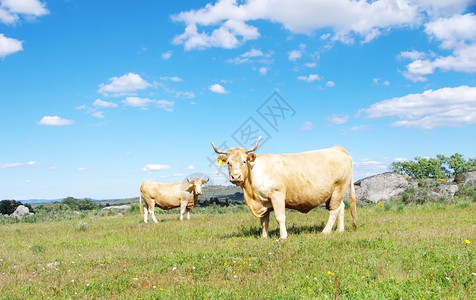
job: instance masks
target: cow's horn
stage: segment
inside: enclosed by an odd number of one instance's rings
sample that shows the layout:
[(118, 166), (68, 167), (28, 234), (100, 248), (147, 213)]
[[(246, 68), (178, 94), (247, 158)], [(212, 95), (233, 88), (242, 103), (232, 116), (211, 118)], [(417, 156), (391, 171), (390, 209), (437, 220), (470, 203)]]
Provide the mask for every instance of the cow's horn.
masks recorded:
[(257, 148), (260, 140), (261, 138), (261, 136), (260, 136), (257, 141), (253, 148), (249, 149), (250, 150), (246, 150), (246, 153), (254, 152)]
[(213, 144), (213, 140), (211, 143), (213, 148), (214, 148), (214, 151), (218, 154), (227, 154), (227, 151), (217, 149), (214, 143)]

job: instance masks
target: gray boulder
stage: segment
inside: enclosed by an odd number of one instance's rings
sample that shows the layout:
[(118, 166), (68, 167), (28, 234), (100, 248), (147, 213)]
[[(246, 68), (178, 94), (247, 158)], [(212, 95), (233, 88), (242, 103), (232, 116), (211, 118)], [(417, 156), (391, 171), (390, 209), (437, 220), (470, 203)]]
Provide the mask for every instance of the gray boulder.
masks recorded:
[(32, 215), (34, 214), (32, 213), (30, 213), (28, 207), (27, 207), (23, 205), (19, 205), (16, 209), (16, 210), (9, 216), (14, 217), (20, 220), (25, 217)]
[(456, 175), (454, 181), (457, 183), (465, 185), (476, 185), (476, 171), (467, 171), (469, 172), (464, 172)]
[(394, 172), (387, 172), (362, 179), (354, 183), (355, 187), (356, 197), (359, 202), (370, 203), (376, 203), (387, 200), (391, 198), (394, 198), (401, 194), (409, 184), (407, 180), (403, 176), (398, 174)]
[(129, 205), (121, 205), (119, 206), (112, 206), (106, 207), (100, 210), (95, 214), (99, 215), (108, 214), (111, 212), (112, 212), (123, 215), (131, 206)]

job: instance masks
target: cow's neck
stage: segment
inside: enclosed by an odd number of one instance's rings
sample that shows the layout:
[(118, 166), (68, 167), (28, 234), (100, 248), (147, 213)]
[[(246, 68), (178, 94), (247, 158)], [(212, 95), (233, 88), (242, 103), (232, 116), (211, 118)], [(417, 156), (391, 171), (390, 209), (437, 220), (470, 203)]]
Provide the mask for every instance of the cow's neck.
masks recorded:
[(245, 179), (241, 185), (240, 183), (240, 187), (242, 188), (244, 195), (245, 201), (247, 204), (249, 206), (252, 200), (256, 198), (255, 197), (253, 190), (252, 183), (253, 181), (252, 176), (252, 172), (251, 167), (249, 163), (247, 163), (248, 171), (248, 176), (245, 177)]

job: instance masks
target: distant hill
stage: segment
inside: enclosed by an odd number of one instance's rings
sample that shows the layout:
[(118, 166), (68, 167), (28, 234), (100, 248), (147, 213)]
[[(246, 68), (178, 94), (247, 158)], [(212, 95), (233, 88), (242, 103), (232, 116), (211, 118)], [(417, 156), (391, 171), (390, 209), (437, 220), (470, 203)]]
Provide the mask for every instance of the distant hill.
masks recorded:
[[(233, 185), (224, 186), (220, 185), (213, 185), (207, 186), (206, 184), (203, 188), (203, 193), (199, 197), (199, 202), (203, 202), (208, 201), (213, 198), (217, 198), (219, 202), (220, 201), (224, 201), (227, 199), (234, 202), (243, 202), (244, 200), (242, 190), (241, 188)], [(136, 196), (138, 197), (134, 197), (119, 199), (100, 199), (102, 200), (92, 199), (92, 200), (108, 206), (119, 205), (134, 203), (138, 203), (140, 197)], [(54, 202), (60, 202), (64, 199), (30, 199), (26, 200), (19, 200), (23, 203), (27, 204), (36, 205)]]

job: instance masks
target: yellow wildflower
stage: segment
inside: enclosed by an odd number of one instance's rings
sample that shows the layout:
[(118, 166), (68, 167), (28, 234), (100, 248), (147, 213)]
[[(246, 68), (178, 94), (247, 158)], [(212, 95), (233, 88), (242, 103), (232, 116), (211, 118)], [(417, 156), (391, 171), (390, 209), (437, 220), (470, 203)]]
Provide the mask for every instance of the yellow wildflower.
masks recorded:
[(470, 244), (472, 242), (470, 240), (466, 239), (465, 242), (466, 244)]

